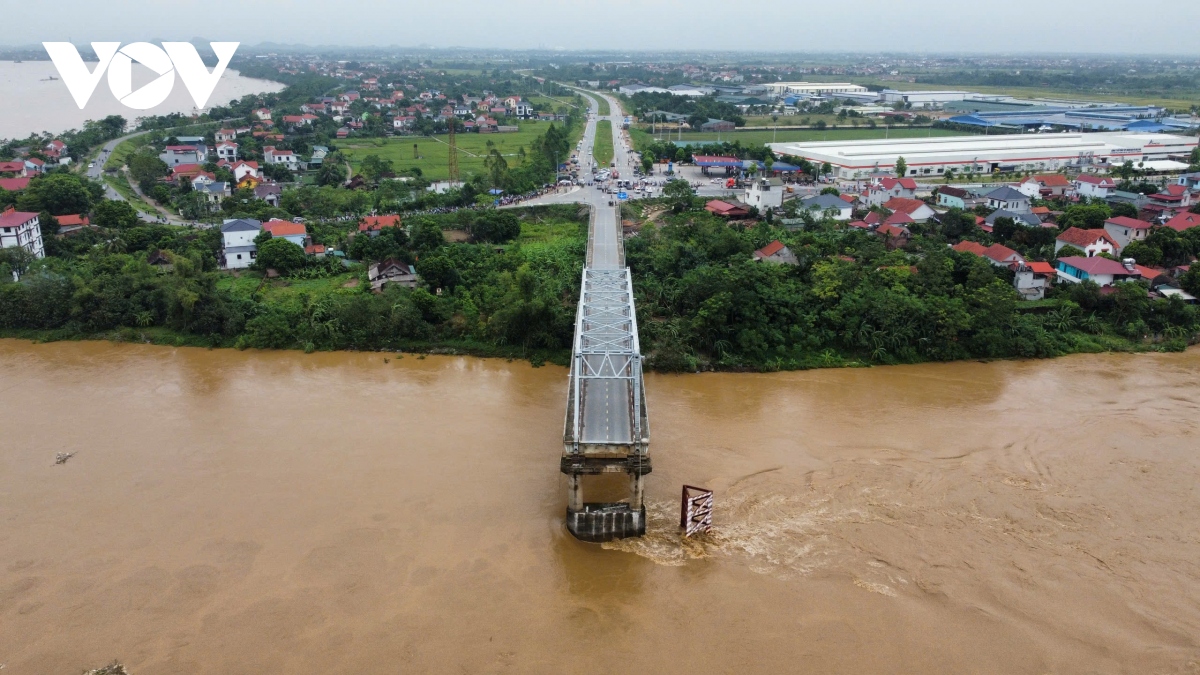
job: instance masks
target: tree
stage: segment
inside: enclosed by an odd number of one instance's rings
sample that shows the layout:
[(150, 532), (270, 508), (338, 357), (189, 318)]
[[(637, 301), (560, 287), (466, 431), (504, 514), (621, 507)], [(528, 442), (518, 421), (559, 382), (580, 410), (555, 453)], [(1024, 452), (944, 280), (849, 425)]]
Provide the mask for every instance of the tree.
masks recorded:
[(477, 242), (500, 244), (515, 240), (520, 234), (520, 223), (516, 216), (510, 212), (492, 211), (483, 212), (468, 228), (473, 240)]
[(324, 160), (319, 170), (318, 168), (316, 179), (317, 184), (321, 186), (339, 186), (345, 181), (345, 173), (343, 167), (336, 163)]
[(142, 150), (131, 156), (127, 163), (131, 175), (143, 192), (150, 192), (157, 182), (159, 178), (170, 174), (170, 167), (150, 150)]
[(905, 159), (901, 156), (897, 158), (895, 165), (895, 173), (897, 177), (903, 177), (907, 175), (907, 164)]
[(137, 211), (126, 201), (105, 200), (96, 205), (93, 210), (92, 223), (99, 227), (117, 229), (122, 229), (137, 226), (140, 220)]
[(460, 283), (460, 276), (451, 259), (444, 255), (437, 254), (427, 256), (418, 261), (416, 266), (418, 274), (427, 286), (435, 290), (442, 288), (452, 289)]
[(1136, 219), (1138, 215), (1137, 208), (1130, 204), (1130, 203), (1122, 202), (1111, 205), (1111, 209), (1112, 217), (1116, 217), (1123, 216)]
[(1150, 245), (1143, 241), (1131, 241), (1121, 252), (1122, 257), (1132, 258), (1139, 264), (1147, 266), (1156, 266), (1160, 264), (1162, 260), (1162, 251)]
[(258, 247), (256, 265), (260, 269), (272, 268), (285, 275), (293, 271), (303, 268), (306, 262), (305, 252), (301, 247), (284, 238), (271, 238)]
[(78, 176), (68, 173), (53, 173), (48, 175), (34, 179), (18, 199), (17, 206), (20, 210), (39, 212), (44, 210), (54, 215), (87, 213), (95, 198), (91, 191)]
[(508, 175), (509, 171), (507, 161), (500, 155), (499, 151), (493, 148), (484, 160), (484, 165), (487, 170), (491, 185), (496, 188), (504, 189), (508, 184)]
[(1099, 229), (1104, 227), (1105, 221), (1112, 217), (1111, 209), (1104, 202), (1095, 202), (1086, 204), (1077, 204), (1067, 207), (1062, 215), (1058, 220), (1059, 227), (1064, 230), (1070, 227), (1077, 227), (1081, 229)]
[(674, 179), (667, 182), (663, 190), (663, 195), (668, 201), (673, 211), (678, 213), (690, 209), (695, 195), (695, 191), (687, 181), (679, 179)]
[(430, 218), (418, 217), (410, 219), (412, 233), (411, 238), (414, 248), (420, 251), (426, 252), (434, 250), (442, 246), (444, 242), (441, 226)]
[(1056, 259), (1068, 257), (1087, 257), (1087, 254), (1083, 250), (1071, 245), (1064, 245), (1060, 250), (1055, 253), (1055, 257)]
[(643, 174), (649, 174), (653, 171), (654, 162), (651, 153), (644, 153), (641, 159), (641, 166)]
[(385, 160), (374, 154), (370, 154), (363, 158), (360, 168), (360, 174), (367, 180), (373, 183), (377, 183), (383, 176), (394, 173), (393, 161), (389, 159)]

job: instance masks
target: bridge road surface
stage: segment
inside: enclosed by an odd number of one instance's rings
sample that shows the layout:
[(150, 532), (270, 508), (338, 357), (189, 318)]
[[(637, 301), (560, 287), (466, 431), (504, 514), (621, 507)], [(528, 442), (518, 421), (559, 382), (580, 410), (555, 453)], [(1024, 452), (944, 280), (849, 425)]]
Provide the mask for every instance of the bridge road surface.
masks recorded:
[[(630, 385), (628, 380), (614, 379), (585, 379), (582, 384), (581, 401), (582, 432), (579, 441), (586, 444), (628, 445), (634, 443)], [(609, 206), (610, 199), (617, 205), (616, 196), (604, 193), (602, 184), (584, 187), (566, 194), (550, 195), (521, 204), (529, 205), (576, 202), (588, 203), (594, 208), (595, 216), (590, 233), (590, 255), (586, 267), (597, 270), (619, 270), (624, 268), (618, 205)], [(578, 158), (583, 175), (597, 167), (593, 153), (598, 119), (609, 119), (612, 124), (615, 169), (624, 177), (633, 175), (632, 155), (623, 139), (621, 125), (623, 119), (618, 102), (606, 95), (612, 115), (599, 118), (595, 94), (585, 94), (594, 117), (586, 126)], [(590, 367), (599, 369), (605, 357), (599, 354), (585, 356)]]

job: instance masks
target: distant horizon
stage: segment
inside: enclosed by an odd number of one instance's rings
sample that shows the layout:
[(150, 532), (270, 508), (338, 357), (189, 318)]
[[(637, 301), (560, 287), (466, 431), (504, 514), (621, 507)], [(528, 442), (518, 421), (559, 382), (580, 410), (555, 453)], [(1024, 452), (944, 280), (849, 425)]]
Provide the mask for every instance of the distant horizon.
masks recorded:
[(215, 40), (317, 49), (409, 49), (656, 53), (1014, 55), (1102, 55), (1126, 57), (1200, 57), (1200, 3), (1182, 4), (1148, 0), (1131, 12), (1129, 4), (1112, 0), (1095, 0), (1085, 7), (1034, 0), (1010, 0), (1002, 9), (967, 7), (950, 0), (929, 0), (917, 7), (894, 0), (861, 0), (852, 7), (762, 0), (750, 10), (717, 0), (613, 0), (602, 5), (545, 0), (509, 0), (501, 5), (463, 0), (452, 15), (436, 3), (360, 0), (351, 10), (309, 0), (261, 0), (255, 4), (256, 16), (269, 17), (269, 28), (256, 21), (241, 21), (244, 5), (226, 0), (155, 2), (148, 0), (102, 3), (91, 0), (61, 0), (53, 5), (23, 2), (5, 10), (7, 34), (25, 36), (26, 43), (6, 46), (11, 49), (47, 41), (123, 41), (192, 40), (198, 34), (213, 34)]

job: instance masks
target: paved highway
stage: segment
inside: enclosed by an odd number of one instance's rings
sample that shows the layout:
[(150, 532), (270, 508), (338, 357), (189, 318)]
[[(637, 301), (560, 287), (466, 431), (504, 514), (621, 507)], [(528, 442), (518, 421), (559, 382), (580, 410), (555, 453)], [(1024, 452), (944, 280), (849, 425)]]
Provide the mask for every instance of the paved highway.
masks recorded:
[[(589, 379), (582, 382), (581, 402), (582, 431), (580, 441), (589, 444), (631, 444), (633, 440), (629, 381), (621, 379)], [(618, 211), (615, 196), (604, 193), (599, 186), (583, 187), (569, 195), (561, 195), (565, 200), (588, 202), (595, 208), (595, 216), (590, 233), (591, 243), (588, 268), (604, 270), (615, 270), (625, 268)], [(611, 119), (613, 132), (614, 164), (623, 176), (631, 176), (633, 170), (630, 153), (621, 128), (620, 109), (616, 100), (605, 96), (615, 117), (597, 118), (598, 106), (593, 100), (591, 105), (592, 117), (585, 130), (582, 147), (578, 156), (583, 175), (587, 177), (595, 163), (593, 152), (597, 119)], [(599, 354), (585, 356), (591, 369), (602, 370), (606, 357)]]

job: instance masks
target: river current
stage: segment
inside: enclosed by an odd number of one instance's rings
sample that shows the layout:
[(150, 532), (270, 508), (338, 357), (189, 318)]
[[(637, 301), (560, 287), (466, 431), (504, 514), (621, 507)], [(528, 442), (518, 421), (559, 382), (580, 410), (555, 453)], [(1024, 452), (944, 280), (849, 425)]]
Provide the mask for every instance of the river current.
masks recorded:
[[(564, 530), (565, 481), (558, 471), (567, 372), (522, 362), (387, 354), (232, 351), (86, 342), (43, 344), (0, 339), (0, 659), (4, 675), (75, 673), (119, 659), (137, 675), (168, 673), (634, 672), (991, 673), (1195, 673), (1200, 665), (1200, 353), (1078, 356), (1048, 361), (942, 364), (766, 374), (647, 376), (654, 472), (646, 480), (651, 522), (646, 538), (596, 545), (577, 542)], [(679, 489), (684, 483), (716, 489), (715, 532), (686, 542), (677, 533)]]

